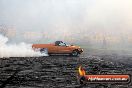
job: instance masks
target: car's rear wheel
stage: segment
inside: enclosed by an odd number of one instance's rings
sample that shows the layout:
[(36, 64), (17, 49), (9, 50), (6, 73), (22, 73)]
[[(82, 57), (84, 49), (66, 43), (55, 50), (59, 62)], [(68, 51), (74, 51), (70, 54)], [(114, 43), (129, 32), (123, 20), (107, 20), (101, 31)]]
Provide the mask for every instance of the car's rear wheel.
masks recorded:
[(78, 56), (78, 54), (79, 54), (77, 50), (75, 50), (70, 54), (73, 56)]
[(48, 54), (48, 49), (47, 48), (44, 48), (40, 49), (41, 54)]

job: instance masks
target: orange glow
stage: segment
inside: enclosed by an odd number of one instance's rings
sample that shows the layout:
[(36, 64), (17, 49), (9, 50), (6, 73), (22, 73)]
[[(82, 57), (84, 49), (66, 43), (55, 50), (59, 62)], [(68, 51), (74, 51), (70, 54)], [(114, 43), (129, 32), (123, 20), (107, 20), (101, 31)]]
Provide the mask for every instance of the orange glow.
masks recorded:
[(80, 66), (78, 70), (79, 72), (80, 77), (81, 76), (85, 76), (86, 74), (85, 70)]

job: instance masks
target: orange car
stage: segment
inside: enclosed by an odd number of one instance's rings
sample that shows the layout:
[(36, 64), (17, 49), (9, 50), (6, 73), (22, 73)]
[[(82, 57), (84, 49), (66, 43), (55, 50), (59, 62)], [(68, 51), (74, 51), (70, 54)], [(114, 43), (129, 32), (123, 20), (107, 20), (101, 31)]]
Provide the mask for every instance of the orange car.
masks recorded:
[(78, 46), (71, 45), (67, 45), (67, 44), (61, 41), (56, 41), (55, 43), (51, 44), (33, 44), (32, 47), (34, 50), (38, 49), (36, 50), (40, 50), (41, 53), (45, 52), (45, 50), (48, 51), (48, 54), (69, 54), (73, 56), (77, 56), (83, 52), (83, 49)]

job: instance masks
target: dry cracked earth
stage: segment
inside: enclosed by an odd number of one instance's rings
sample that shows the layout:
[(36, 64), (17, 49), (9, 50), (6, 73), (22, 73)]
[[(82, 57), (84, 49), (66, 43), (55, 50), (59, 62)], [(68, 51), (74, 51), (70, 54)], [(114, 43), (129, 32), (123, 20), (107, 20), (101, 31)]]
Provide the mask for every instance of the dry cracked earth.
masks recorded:
[(88, 55), (86, 56), (75, 57), (65, 56), (59, 56), (39, 57), (24, 57), (0, 58), (0, 88), (132, 88), (132, 84), (131, 83), (127, 84), (92, 84), (80, 85), (78, 79), (78, 68), (81, 64), (84, 67), (87, 72), (87, 73), (96, 74), (101, 73), (99, 74), (108, 73), (119, 73), (132, 74), (132, 57), (130, 56), (109, 55)]

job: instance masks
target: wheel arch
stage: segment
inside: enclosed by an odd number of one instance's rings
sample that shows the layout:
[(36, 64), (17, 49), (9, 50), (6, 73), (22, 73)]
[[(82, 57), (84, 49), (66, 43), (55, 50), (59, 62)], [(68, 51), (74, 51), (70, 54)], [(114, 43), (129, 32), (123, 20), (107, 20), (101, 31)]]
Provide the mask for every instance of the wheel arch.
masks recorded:
[(75, 51), (77, 51), (79, 54), (79, 50), (77, 49), (73, 49), (72, 52)]

